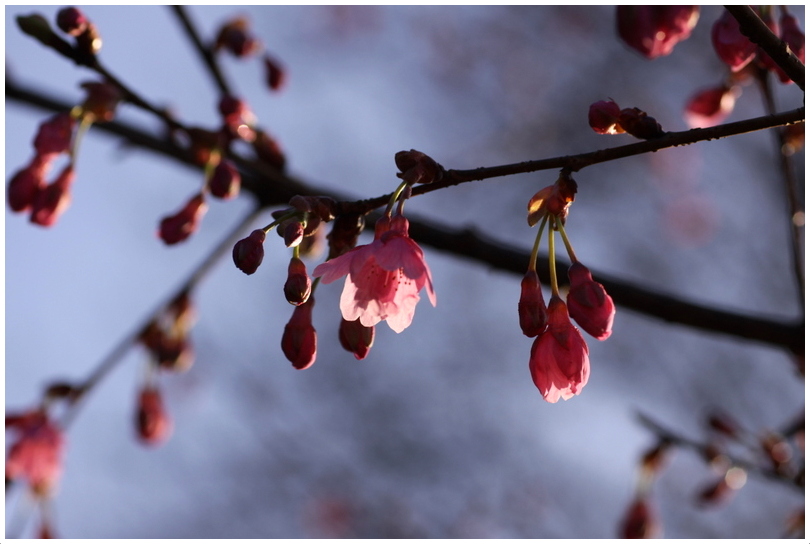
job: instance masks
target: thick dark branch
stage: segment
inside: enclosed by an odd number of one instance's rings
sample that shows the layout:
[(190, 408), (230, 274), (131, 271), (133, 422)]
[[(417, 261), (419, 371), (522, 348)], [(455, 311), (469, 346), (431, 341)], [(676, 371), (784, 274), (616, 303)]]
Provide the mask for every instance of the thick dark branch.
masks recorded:
[[(804, 319), (792, 323), (744, 315), (691, 303), (603, 275), (595, 271), (593, 276), (606, 287), (617, 304), (649, 316), (711, 332), (715, 332), (788, 348), (794, 353), (804, 353)], [(415, 240), (455, 255), (472, 259), (498, 269), (524, 275), (529, 259), (529, 252), (518, 248), (510, 248), (498, 241), (488, 239), (472, 230), (450, 230), (409, 215), (411, 234)], [(243, 174), (243, 187), (254, 195), (262, 207), (286, 204), (293, 195), (327, 195), (339, 200), (349, 200), (348, 196), (329, 189), (318, 188), (263, 164), (241, 159), (238, 163)], [(96, 125), (95, 128), (124, 137), (128, 142), (154, 151), (197, 168), (191, 161), (186, 152), (170, 141), (153, 137), (133, 127), (115, 122)], [(7, 79), (6, 86), (6, 98), (55, 111), (70, 110), (70, 105), (29, 90), (22, 89)], [(565, 264), (560, 262), (558, 275), (565, 277)], [(540, 267), (541, 279), (548, 284), (549, 277)]]
[(195, 47), (203, 62), (207, 66), (208, 70), (218, 87), (222, 95), (233, 95), (226, 80), (223, 75), (210, 48), (204, 45), (196, 29), (189, 18), (187, 14), (184, 6), (176, 5), (172, 5), (172, 10), (178, 18), (185, 32)]
[(746, 5), (724, 6), (739, 23), (741, 33), (763, 49), (776, 63), (797, 85), (803, 92), (805, 83), (805, 68), (802, 63), (790, 49), (788, 45), (777, 37), (765, 23), (762, 19), (760, 19), (752, 8)]

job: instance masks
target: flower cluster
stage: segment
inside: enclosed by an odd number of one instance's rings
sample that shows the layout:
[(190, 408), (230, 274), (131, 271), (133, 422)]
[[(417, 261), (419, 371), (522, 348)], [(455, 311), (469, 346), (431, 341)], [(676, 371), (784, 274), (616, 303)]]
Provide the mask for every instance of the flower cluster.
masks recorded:
[(614, 134), (627, 133), (641, 139), (650, 139), (660, 137), (664, 134), (660, 124), (646, 113), (638, 108), (630, 108), (620, 109), (617, 103), (612, 100), (594, 102), (590, 107), (588, 115), (589, 124), (593, 130), (599, 134)]
[[(263, 48), (262, 42), (251, 33), (248, 19), (241, 17), (227, 21), (221, 26), (212, 47), (212, 51), (216, 53), (222, 51), (227, 52), (239, 59), (249, 58), (262, 52)], [(272, 55), (265, 53), (263, 59), (266, 84), (270, 90), (277, 91), (282, 88), (286, 80), (286, 72), (280, 63)]]
[(5, 475), (7, 481), (25, 480), (36, 496), (48, 496), (54, 489), (62, 472), (62, 459), (65, 439), (62, 430), (50, 417), (44, 408), (25, 412), (6, 414), (5, 425), (7, 429), (17, 434), (17, 438), (8, 451)]
[(670, 54), (677, 43), (681, 42), (689, 37), (699, 18), (699, 6), (625, 6), (617, 6), (617, 28), (620, 38), (629, 46), (647, 58), (652, 59)]
[[(565, 400), (579, 394), (588, 381), (590, 373), (589, 350), (578, 328), (571, 323), (571, 318), (586, 332), (600, 340), (606, 340), (611, 335), (615, 309), (613, 302), (602, 285), (594, 281), (589, 270), (577, 260), (564, 228), (564, 222), (577, 189), (575, 181), (565, 170), (555, 184), (542, 189), (528, 202), (528, 221), (530, 225), (541, 223), (527, 271), (521, 283), (521, 293), (518, 305), (519, 324), (524, 334), (531, 338), (536, 337), (531, 349), (529, 364), (533, 381), (545, 400), (554, 404), (561, 398)], [(570, 285), (566, 302), (561, 298), (557, 282), (554, 243), (554, 231), (561, 233), (572, 262), (568, 272)], [(536, 259), (545, 223), (549, 223), (549, 268), (551, 280), (552, 294), (547, 307), (544, 300), (539, 277), (536, 270)]]

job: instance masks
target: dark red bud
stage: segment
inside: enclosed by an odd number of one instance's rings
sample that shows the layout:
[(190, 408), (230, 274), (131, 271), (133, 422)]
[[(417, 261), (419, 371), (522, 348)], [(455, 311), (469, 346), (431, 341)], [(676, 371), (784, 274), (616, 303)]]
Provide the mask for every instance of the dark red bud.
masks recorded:
[(661, 125), (652, 117), (648, 116), (647, 113), (637, 108), (625, 108), (620, 112), (619, 122), (620, 126), (628, 133), (640, 139), (650, 139), (660, 137), (664, 135)]
[(539, 278), (535, 270), (528, 270), (521, 282), (521, 294), (518, 305), (519, 321), (523, 334), (529, 337), (534, 337), (539, 335), (545, 330), (548, 319), (547, 309), (543, 298), (541, 286)]
[(401, 173), (396, 175), (411, 185), (418, 184), (428, 184), (441, 180), (445, 169), (430, 157), (421, 152), (412, 149), (409, 151), (401, 151), (395, 154), (395, 162)]
[(239, 194), (241, 183), (241, 177), (237, 169), (228, 160), (223, 160), (216, 166), (209, 182), (209, 188), (212, 195), (225, 200), (229, 200), (234, 198)]
[(255, 140), (252, 142), (254, 150), (259, 160), (277, 168), (283, 170), (286, 163), (286, 158), (277, 141), (266, 133), (262, 131), (257, 131)]
[(292, 363), (293, 367), (300, 370), (308, 368), (315, 362), (317, 354), (317, 334), (312, 324), (312, 310), (315, 299), (311, 295), (307, 302), (294, 308), (292, 317), (285, 327), (281, 343), (282, 350), (288, 360)]
[(588, 120), (592, 129), (599, 134), (614, 134), (623, 133), (624, 129), (618, 125), (619, 118), (621, 110), (616, 102), (611, 100), (607, 101), (599, 101), (592, 104), (589, 109)]
[(79, 35), (86, 31), (88, 24), (88, 20), (80, 10), (74, 7), (67, 7), (58, 11), (56, 18), (56, 24), (62, 31), (74, 37)]
[(339, 339), (342, 347), (353, 354), (357, 360), (361, 360), (365, 358), (373, 345), (375, 333), (375, 326), (367, 327), (361, 324), (359, 319), (354, 321), (348, 321), (342, 318), (339, 329)]
[(278, 61), (268, 55), (264, 56), (264, 62), (266, 74), (266, 80), (268, 85), (271, 90), (276, 91), (280, 90), (284, 84), (286, 79), (286, 74)]
[(312, 282), (307, 272), (305, 264), (299, 258), (292, 258), (288, 267), (288, 277), (284, 287), (284, 291), (286, 299), (289, 303), (297, 306), (305, 303), (310, 298)]
[(161, 444), (169, 437), (172, 428), (172, 424), (168, 414), (165, 409), (161, 395), (158, 389), (154, 387), (146, 387), (139, 393), (136, 417), (136, 424), (137, 434), (142, 443), (147, 445), (154, 446)]
[(185, 240), (192, 234), (198, 230), (200, 222), (208, 207), (202, 194), (198, 194), (190, 199), (182, 209), (174, 215), (166, 217), (161, 220), (158, 235), (168, 245), (175, 244)]
[(263, 260), (264, 254), (263, 242), (267, 236), (263, 229), (256, 229), (246, 238), (241, 240), (234, 245), (233, 252), (233, 259), (237, 268), (249, 275), (254, 273), (258, 268)]

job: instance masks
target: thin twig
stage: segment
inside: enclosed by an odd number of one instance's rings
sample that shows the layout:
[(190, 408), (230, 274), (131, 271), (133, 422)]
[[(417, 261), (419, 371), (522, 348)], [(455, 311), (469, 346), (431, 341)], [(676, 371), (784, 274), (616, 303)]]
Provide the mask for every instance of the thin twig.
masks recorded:
[[(593, 271), (594, 277), (606, 287), (617, 304), (648, 316), (704, 330), (788, 348), (793, 353), (800, 354), (804, 352), (804, 321), (786, 322), (725, 311), (689, 302)], [(529, 260), (529, 252), (519, 248), (512, 248), (499, 241), (488, 239), (471, 229), (448, 229), (409, 214), (411, 236), (417, 241), (448, 253), (472, 259), (498, 269), (524, 275)], [(243, 175), (243, 188), (254, 195), (261, 206), (283, 205), (294, 195), (327, 195), (348, 204), (348, 197), (333, 190), (317, 187), (265, 165), (246, 160), (238, 163)], [(191, 162), (186, 152), (170, 141), (156, 138), (138, 129), (119, 122), (98, 124), (94, 128), (122, 136), (130, 143), (176, 159), (196, 168), (201, 168)], [(69, 110), (69, 105), (31, 90), (21, 88), (11, 80), (6, 80), (6, 98), (54, 111)], [(364, 211), (375, 208), (373, 200), (357, 202)], [(769, 126), (775, 121), (769, 116), (757, 120)], [(792, 118), (803, 118), (803, 110), (795, 110)], [(549, 277), (541, 270), (541, 280), (548, 283)], [(565, 274), (564, 263), (559, 263), (561, 274)], [(413, 193), (430, 186), (418, 186)], [(388, 202), (389, 195), (376, 208)], [(640, 145), (632, 144), (619, 149)], [(371, 228), (373, 222), (368, 222), (367, 227)]]
[(741, 33), (765, 51), (771, 58), (795, 83), (803, 92), (805, 84), (805, 68), (802, 63), (790, 49), (788, 45), (777, 37), (752, 8), (746, 5), (736, 5), (734, 6), (725, 6), (726, 10), (738, 21)]
[[(786, 153), (786, 144), (784, 130), (775, 130), (774, 134), (777, 147), (776, 151), (787, 197), (787, 201), (789, 214), (788, 218), (793, 271), (799, 294), (800, 303), (803, 308), (805, 294), (804, 279), (804, 261), (801, 226), (797, 223), (797, 219), (803, 210), (799, 197), (798, 181), (789, 157)], [(766, 110), (770, 115), (776, 111), (775, 101), (766, 70), (760, 70), (756, 78), (762, 95)]]
[(131, 331), (121, 339), (118, 343), (84, 380), (74, 385), (79, 394), (63, 414), (61, 427), (66, 429), (76, 416), (88, 393), (93, 389), (122, 361), (125, 354), (137, 343), (138, 339), (149, 324), (175, 300), (182, 294), (190, 291), (199, 284), (202, 280), (220, 260), (223, 256), (231, 251), (234, 244), (245, 231), (256, 219), (263, 210), (255, 206), (208, 254), (204, 259), (174, 291), (162, 301)]
[(185, 32), (193, 44), (204, 63), (208, 68), (209, 72), (220, 91), (222, 95), (233, 96), (230, 88), (212, 52), (210, 47), (206, 47), (202, 41), (199, 34), (187, 14), (184, 6), (176, 5), (172, 5), (171, 8), (180, 21)]

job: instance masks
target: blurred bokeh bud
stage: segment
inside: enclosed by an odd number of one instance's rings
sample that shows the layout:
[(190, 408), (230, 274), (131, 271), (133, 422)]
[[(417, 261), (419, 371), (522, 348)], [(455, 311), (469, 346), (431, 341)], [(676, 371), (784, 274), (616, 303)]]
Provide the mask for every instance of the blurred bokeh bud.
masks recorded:
[(689, 37), (699, 18), (699, 6), (648, 6), (624, 5), (617, 7), (617, 24), (618, 34), (625, 43), (649, 59), (667, 55), (671, 53), (675, 45)]

